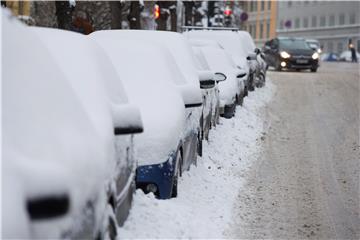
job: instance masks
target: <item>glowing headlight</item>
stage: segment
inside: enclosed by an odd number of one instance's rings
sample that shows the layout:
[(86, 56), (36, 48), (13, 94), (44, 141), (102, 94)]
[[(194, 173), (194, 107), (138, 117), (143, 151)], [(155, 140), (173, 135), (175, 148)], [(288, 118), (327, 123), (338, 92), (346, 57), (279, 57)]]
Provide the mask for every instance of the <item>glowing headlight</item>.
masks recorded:
[(285, 59), (288, 58), (290, 58), (290, 54), (286, 53), (288, 52), (282, 51), (280, 54), (281, 57)]
[(315, 60), (319, 58), (319, 55), (316, 51), (312, 56), (313, 59)]
[(323, 51), (319, 48), (317, 51), (319, 54)]

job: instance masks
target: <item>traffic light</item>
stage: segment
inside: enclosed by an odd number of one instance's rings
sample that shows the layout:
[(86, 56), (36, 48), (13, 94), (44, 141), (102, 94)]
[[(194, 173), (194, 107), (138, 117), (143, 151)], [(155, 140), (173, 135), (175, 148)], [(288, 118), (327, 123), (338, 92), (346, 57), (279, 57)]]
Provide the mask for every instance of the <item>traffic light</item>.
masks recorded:
[(230, 7), (228, 6), (227, 5), (224, 11), (225, 16), (228, 17), (232, 14), (232, 11)]
[(155, 4), (154, 9), (154, 18), (157, 19), (160, 17), (160, 9), (159, 5)]

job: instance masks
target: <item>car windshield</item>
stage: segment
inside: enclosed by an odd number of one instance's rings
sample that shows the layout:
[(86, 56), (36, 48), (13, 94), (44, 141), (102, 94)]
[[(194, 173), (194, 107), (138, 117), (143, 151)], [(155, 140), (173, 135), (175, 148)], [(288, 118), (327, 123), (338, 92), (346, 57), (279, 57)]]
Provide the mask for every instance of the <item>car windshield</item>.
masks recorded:
[(307, 44), (305, 40), (299, 39), (282, 39), (284, 40), (280, 40), (280, 47), (286, 49), (309, 49), (309, 45)]
[(307, 41), (308, 46), (311, 48), (316, 49), (320, 48), (320, 44), (317, 42)]

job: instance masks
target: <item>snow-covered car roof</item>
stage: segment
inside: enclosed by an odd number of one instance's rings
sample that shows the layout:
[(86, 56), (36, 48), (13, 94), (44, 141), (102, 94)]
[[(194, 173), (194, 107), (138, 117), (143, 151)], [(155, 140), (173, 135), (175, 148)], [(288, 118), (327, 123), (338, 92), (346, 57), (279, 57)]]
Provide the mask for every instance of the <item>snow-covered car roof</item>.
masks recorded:
[(222, 31), (196, 30), (182, 33), (189, 39), (202, 39), (206, 40), (210, 39), (219, 42), (226, 52), (233, 58), (237, 65), (245, 69), (248, 69), (248, 64), (246, 59), (248, 55), (248, 52), (245, 47), (239, 36), (236, 32), (228, 31)]
[[(180, 75), (175, 62), (168, 50), (161, 46), (151, 42), (123, 39), (121, 36), (111, 37), (105, 34), (96, 34), (96, 32), (89, 36), (100, 45), (108, 55), (115, 66), (118, 73), (122, 80), (130, 101), (139, 106), (142, 116), (144, 124), (144, 133), (136, 137), (137, 155), (139, 161), (139, 165), (144, 165), (157, 164), (166, 161), (171, 151), (175, 151), (182, 136), (182, 130), (184, 129), (185, 113), (184, 103), (179, 91), (170, 79)], [(180, 77), (178, 81), (184, 81)]]
[(241, 43), (243, 44), (245, 48), (248, 52), (252, 52), (253, 53), (256, 47), (255, 43), (254, 43), (253, 39), (249, 33), (250, 32), (244, 31), (237, 31), (238, 36), (239, 35)]
[(220, 43), (214, 40), (197, 39), (191, 39), (189, 40), (188, 40), (191, 46), (199, 47), (206, 46), (212, 46), (218, 48), (224, 49)]
[(245, 44), (240, 40), (239, 36), (236, 32), (228, 31), (210, 31), (206, 30), (200, 31), (196, 30), (198, 31), (192, 31), (184, 32), (183, 34), (187, 37), (191, 39), (201, 39), (210, 40), (208, 39), (214, 40), (220, 43), (223, 48), (231, 55), (238, 55), (246, 58), (248, 54), (245, 50), (245, 49), (243, 45)]
[(200, 88), (199, 80), (194, 64), (195, 61), (192, 52), (191, 48), (184, 37), (179, 33), (164, 31), (135, 30), (113, 30), (109, 31), (98, 31), (97, 34), (111, 34), (113, 37), (115, 32), (117, 36), (123, 39), (143, 40), (155, 42), (163, 46), (166, 46), (173, 56), (174, 56), (175, 62), (188, 83), (193, 84)]
[[(90, 80), (89, 85), (73, 84), (68, 75), (55, 57), (30, 28), (20, 24), (13, 18), (2, 16), (3, 40), (3, 120), (4, 157), (2, 162), (6, 165), (10, 160), (16, 170), (21, 173), (18, 178), (24, 186), (26, 198), (35, 198), (42, 194), (58, 194), (67, 191), (71, 196), (71, 210), (79, 211), (78, 204), (91, 193), (100, 189), (107, 174), (106, 169), (112, 169), (108, 165), (112, 153), (110, 148), (113, 132), (112, 120), (105, 99), (97, 104), (99, 94), (87, 95), (82, 87), (92, 92)], [(84, 82), (88, 76), (84, 73), (78, 75), (78, 81)], [(62, 42), (58, 46), (62, 52), (66, 43)], [(48, 231), (55, 235), (48, 237), (56, 237), (56, 232)], [(72, 62), (72, 58), (64, 60)], [(7, 181), (3, 184), (12, 184)], [(82, 173), (86, 172), (86, 178)]]

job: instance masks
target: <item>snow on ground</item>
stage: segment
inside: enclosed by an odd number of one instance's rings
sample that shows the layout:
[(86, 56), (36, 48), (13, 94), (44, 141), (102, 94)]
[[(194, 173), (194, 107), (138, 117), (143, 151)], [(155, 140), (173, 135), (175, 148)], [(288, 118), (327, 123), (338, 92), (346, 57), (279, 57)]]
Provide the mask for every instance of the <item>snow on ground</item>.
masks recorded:
[(243, 174), (247, 171), (258, 156), (261, 145), (260, 140), (264, 130), (262, 108), (270, 101), (275, 90), (275, 86), (268, 79), (265, 87), (249, 93), (249, 97), (245, 98), (243, 107), (237, 107), (236, 116), (231, 119), (221, 118), (219, 125), (210, 132), (210, 139), (208, 143), (204, 141), (204, 153), (202, 158), (199, 157), (197, 166), (192, 166), (189, 172), (184, 172), (179, 184), (179, 193), (177, 198), (168, 200), (158, 200), (151, 194), (145, 195), (141, 190), (137, 190), (129, 217), (122, 228), (118, 232), (120, 238), (224, 238), (224, 231), (229, 227), (232, 218), (233, 206), (237, 198), (238, 191), (244, 184)]

